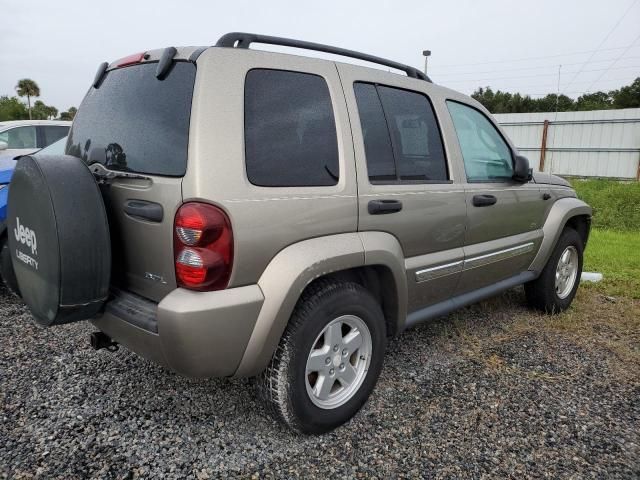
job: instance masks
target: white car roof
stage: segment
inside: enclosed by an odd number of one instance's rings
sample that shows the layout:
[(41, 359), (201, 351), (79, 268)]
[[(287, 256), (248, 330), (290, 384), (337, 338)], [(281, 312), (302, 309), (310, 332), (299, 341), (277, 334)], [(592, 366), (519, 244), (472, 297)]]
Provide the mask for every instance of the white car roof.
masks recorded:
[(6, 129), (18, 126), (38, 126), (42, 125), (57, 126), (71, 126), (72, 122), (70, 121), (46, 120), (18, 120), (14, 121), (6, 121), (0, 122), (0, 131), (6, 130)]

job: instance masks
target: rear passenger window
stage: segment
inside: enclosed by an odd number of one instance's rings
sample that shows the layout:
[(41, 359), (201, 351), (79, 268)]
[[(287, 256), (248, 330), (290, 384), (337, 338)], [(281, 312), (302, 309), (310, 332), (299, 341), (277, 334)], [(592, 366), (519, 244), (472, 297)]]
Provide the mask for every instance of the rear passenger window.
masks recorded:
[(40, 128), (42, 128), (44, 136), (44, 144), (40, 146), (44, 147), (48, 146), (60, 139), (68, 135), (69, 127), (65, 126), (44, 126)]
[(389, 183), (406, 182), (423, 183), (448, 181), (448, 176), (446, 162), (440, 133), (432, 107), (426, 96), (418, 93), (395, 88), (357, 82), (354, 88), (363, 133), (369, 178), (372, 183)]
[(255, 69), (248, 72), (245, 83), (245, 156), (248, 179), (254, 185), (271, 187), (308, 186), (329, 186), (337, 184), (339, 173), (338, 151), (335, 121), (328, 86), (322, 77), (310, 74), (266, 69)]
[(0, 141), (7, 143), (9, 149), (13, 149), (36, 148), (36, 128), (32, 126), (24, 126), (11, 129), (0, 134)]

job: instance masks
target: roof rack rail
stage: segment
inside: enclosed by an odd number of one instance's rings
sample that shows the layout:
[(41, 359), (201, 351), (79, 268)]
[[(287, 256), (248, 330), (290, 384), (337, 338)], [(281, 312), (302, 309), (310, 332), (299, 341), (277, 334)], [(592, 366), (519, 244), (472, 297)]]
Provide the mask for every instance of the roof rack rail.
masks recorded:
[(392, 68), (403, 71), (410, 77), (431, 82), (430, 78), (425, 74), (416, 68), (390, 60), (371, 55), (337, 47), (316, 43), (285, 38), (250, 33), (236, 32), (224, 34), (217, 42), (215, 46), (220, 47), (243, 48), (248, 49), (251, 43), (257, 43), (284, 46), (316, 51), (349, 57), (386, 66)]

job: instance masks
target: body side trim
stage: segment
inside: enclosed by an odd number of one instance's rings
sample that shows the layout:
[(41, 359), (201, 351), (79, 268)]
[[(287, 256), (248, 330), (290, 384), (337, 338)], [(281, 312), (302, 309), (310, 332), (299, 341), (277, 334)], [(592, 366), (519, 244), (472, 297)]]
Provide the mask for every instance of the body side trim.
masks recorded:
[(531, 252), (534, 248), (534, 242), (530, 242), (490, 253), (469, 258), (464, 260), (464, 270), (468, 270), (486, 265)]
[(460, 260), (455, 262), (419, 270), (415, 272), (415, 279), (417, 283), (435, 279), (452, 274), (461, 272), (463, 268), (464, 260)]

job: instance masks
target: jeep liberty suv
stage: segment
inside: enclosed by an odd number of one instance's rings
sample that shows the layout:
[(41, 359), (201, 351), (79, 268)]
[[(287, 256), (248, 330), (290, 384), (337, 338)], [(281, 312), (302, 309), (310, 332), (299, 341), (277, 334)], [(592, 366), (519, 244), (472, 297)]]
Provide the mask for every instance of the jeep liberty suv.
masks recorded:
[[(10, 189), (8, 229), (12, 261), (19, 287), (36, 321), (45, 327), (89, 319), (100, 331), (92, 336), (94, 347), (112, 347), (117, 343), (181, 374), (196, 377), (258, 376), (258, 391), (275, 415), (296, 431), (319, 433), (332, 429), (352, 418), (372, 392), (382, 367), (387, 339), (417, 324), (523, 283), (531, 306), (553, 314), (569, 307), (578, 287), (592, 211), (561, 178), (532, 171), (483, 106), (467, 96), (432, 83), (422, 71), (388, 60), (324, 45), (235, 32), (222, 37), (215, 47), (168, 48), (140, 53), (101, 66), (74, 120), (64, 156), (24, 157), (18, 164)], [(399, 70), (401, 74), (334, 61), (249, 49), (251, 43), (282, 45), (352, 57)]]

